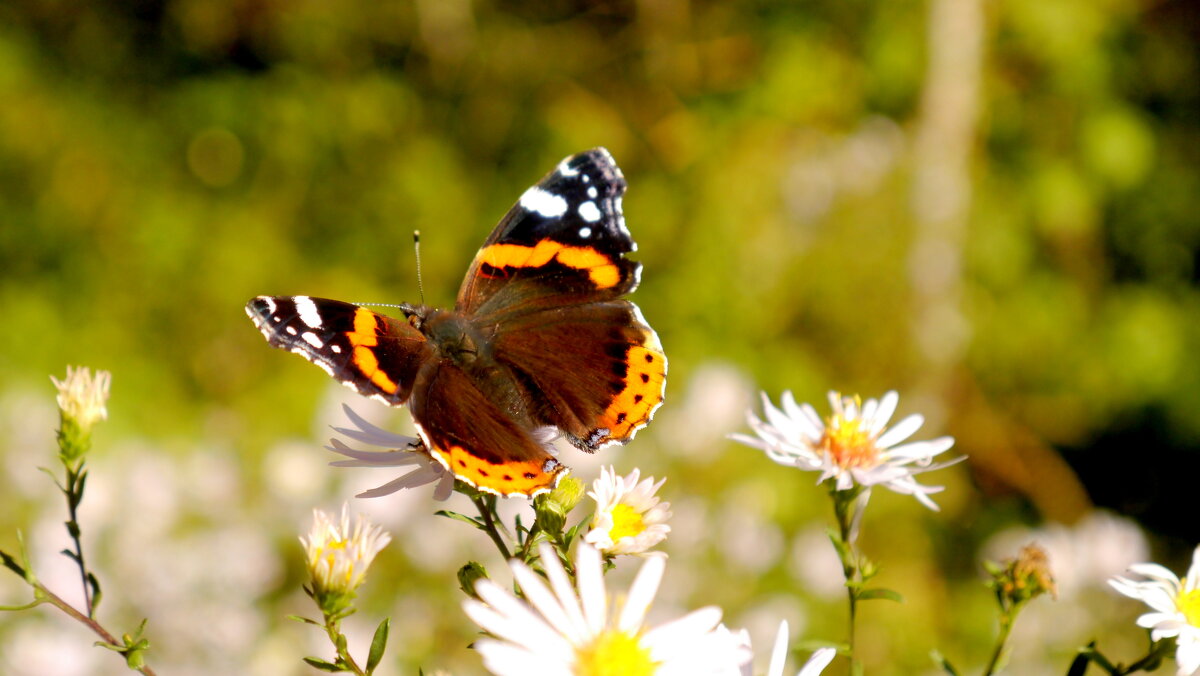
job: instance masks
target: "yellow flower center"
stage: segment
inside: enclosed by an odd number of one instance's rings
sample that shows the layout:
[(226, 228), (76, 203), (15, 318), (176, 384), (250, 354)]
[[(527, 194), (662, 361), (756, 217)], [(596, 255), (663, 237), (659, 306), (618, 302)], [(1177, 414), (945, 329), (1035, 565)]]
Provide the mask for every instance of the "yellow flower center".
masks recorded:
[(646, 527), (641, 513), (629, 505), (623, 504), (618, 504), (611, 511), (613, 525), (610, 538), (615, 542), (626, 536), (636, 536), (642, 533)]
[(641, 645), (638, 636), (616, 631), (607, 631), (598, 637), (592, 645), (579, 651), (577, 657), (576, 676), (652, 676), (659, 665), (651, 659), (649, 649)]
[(1176, 605), (1178, 609), (1185, 617), (1189, 625), (1196, 627), (1200, 627), (1200, 589), (1194, 589), (1194, 590), (1182, 592), (1176, 599)]
[(862, 427), (860, 419), (846, 419), (839, 414), (829, 419), (819, 445), (840, 468), (847, 469), (857, 467), (873, 467), (879, 464), (879, 451), (875, 445), (875, 437)]

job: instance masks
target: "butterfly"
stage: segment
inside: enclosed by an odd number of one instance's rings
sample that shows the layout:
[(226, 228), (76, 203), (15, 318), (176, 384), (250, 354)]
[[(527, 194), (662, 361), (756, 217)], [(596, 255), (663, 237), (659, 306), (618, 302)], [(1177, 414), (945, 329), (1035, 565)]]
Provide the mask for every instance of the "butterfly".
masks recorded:
[(453, 310), (403, 303), (396, 318), (350, 303), (306, 296), (259, 296), (248, 302), (245, 310), (271, 345), (299, 354), (362, 395), (396, 406), (407, 404), (425, 451), (462, 481), (493, 494), (534, 496), (552, 489), (568, 470), (550, 450), (548, 439), (560, 435), (586, 452), (629, 441), (647, 424), (663, 401), (667, 361), (657, 335), (635, 304), (622, 298), (639, 285), (641, 265), (624, 257), (637, 248), (625, 224), (621, 204), (627, 183), (607, 149), (597, 148), (565, 158), (538, 183), (528, 189), (491, 232), (469, 266)]

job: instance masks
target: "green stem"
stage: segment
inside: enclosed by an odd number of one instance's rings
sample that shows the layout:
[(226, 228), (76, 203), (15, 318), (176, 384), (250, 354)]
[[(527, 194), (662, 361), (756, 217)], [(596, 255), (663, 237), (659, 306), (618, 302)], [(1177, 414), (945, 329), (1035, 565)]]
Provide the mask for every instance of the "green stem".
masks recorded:
[[(79, 611), (39, 583), (34, 586), (36, 593), (43, 598), (45, 602), (57, 607), (69, 616), (87, 626), (96, 634), (102, 638), (105, 643), (111, 646), (123, 646), (123, 642), (109, 632), (92, 617), (84, 614)], [(146, 676), (155, 676), (155, 672), (151, 667), (144, 665), (137, 670)]]
[(334, 645), (339, 659), (339, 665), (359, 676), (366, 676), (366, 672), (358, 665), (349, 652), (345, 638), (340, 631), (340, 621), (327, 615), (326, 618), (326, 627), (327, 633), (331, 641)]
[(482, 495), (473, 495), (472, 500), (477, 508), (484, 523), (486, 531), (496, 545), (501, 554), (506, 560), (513, 557), (499, 530), (493, 511), (494, 503), (489, 506)]
[(63, 491), (67, 499), (69, 514), (69, 519), (66, 526), (74, 545), (75, 559), (80, 571), (81, 579), (88, 618), (94, 617), (95, 608), (81, 541), (81, 530), (78, 524), (77, 515), (77, 510), (83, 499), (82, 480), (83, 461), (80, 461), (79, 466), (74, 468), (66, 464), (66, 486)]
[(994, 673), (1003, 653), (1007, 640), (1013, 626), (1016, 613), (1018, 609), (1015, 608), (1010, 611), (1002, 613), (1000, 619), (1000, 629), (995, 648), (987, 665), (983, 673), (986, 676), (990, 676)]
[(857, 602), (862, 580), (858, 554), (852, 535), (852, 528), (854, 516), (852, 508), (862, 488), (842, 491), (831, 489), (836, 519), (843, 548), (838, 552), (840, 556), (847, 588), (848, 610), (848, 633), (847, 644), (851, 675), (857, 675), (863, 672), (862, 665), (856, 658), (855, 645), (857, 610)]

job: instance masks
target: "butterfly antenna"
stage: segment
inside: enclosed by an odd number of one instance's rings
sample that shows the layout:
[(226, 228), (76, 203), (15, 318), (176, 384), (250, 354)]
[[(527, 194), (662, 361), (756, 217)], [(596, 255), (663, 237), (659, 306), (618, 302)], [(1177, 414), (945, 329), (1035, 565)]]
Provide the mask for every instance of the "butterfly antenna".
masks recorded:
[(422, 278), (420, 252), (420, 235), (419, 230), (415, 230), (413, 234), (416, 263), (416, 269), (420, 301), (421, 305), (424, 305), (423, 282)]

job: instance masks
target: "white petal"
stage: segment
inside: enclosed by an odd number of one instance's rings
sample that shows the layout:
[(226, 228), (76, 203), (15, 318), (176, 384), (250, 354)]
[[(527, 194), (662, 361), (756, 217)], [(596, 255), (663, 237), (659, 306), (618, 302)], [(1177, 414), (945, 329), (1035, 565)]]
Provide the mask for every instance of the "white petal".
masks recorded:
[(643, 637), (644, 645), (650, 649), (652, 658), (656, 661), (664, 661), (679, 653), (694, 648), (697, 637), (714, 629), (720, 621), (722, 611), (714, 605), (694, 611), (683, 617), (651, 629)]
[(642, 628), (645, 618), (646, 611), (653, 600), (662, 578), (665, 567), (665, 557), (659, 556), (651, 556), (644, 563), (638, 573), (631, 587), (625, 604), (621, 611), (617, 624), (618, 629), (628, 634), (633, 634)]
[(1200, 644), (1194, 643), (1181, 643), (1178, 646), (1175, 658), (1178, 666), (1177, 676), (1190, 676), (1200, 670)]
[(872, 422), (871, 428), (871, 432), (877, 434), (885, 427), (895, 412), (898, 402), (898, 395), (896, 391), (892, 390), (884, 394), (881, 398), (879, 407)]
[(836, 650), (833, 648), (823, 648), (816, 651), (806, 663), (802, 669), (798, 672), (797, 676), (818, 676), (828, 664), (830, 664), (836, 655)]
[(597, 550), (584, 542), (579, 548), (576, 559), (576, 579), (584, 618), (592, 636), (598, 635), (606, 627), (607, 613), (607, 601), (600, 556)]
[(1200, 546), (1194, 550), (1192, 562), (1186, 577), (1185, 590), (1190, 591), (1196, 589), (1200, 579)]
[[(550, 582), (551, 586), (565, 613), (569, 618), (572, 624), (587, 632), (587, 624), (577, 595), (552, 546), (547, 543), (543, 543), (539, 548), (539, 555)], [(594, 637), (595, 633), (588, 633), (589, 638)]]
[(814, 421), (803, 408), (796, 403), (793, 394), (789, 391), (785, 391), (781, 398), (784, 409), (791, 420), (795, 422), (805, 439), (814, 442), (820, 439), (823, 434), (824, 429), (819, 419)]
[(903, 441), (911, 436), (924, 424), (924, 417), (918, 414), (913, 414), (903, 419), (894, 426), (890, 428), (877, 439), (876, 444), (880, 449), (887, 449)]
[(529, 649), (490, 639), (482, 638), (474, 642), (474, 648), (479, 652), (484, 663), (489, 672), (497, 676), (526, 676), (530, 674), (549, 676), (571, 676), (570, 663), (554, 659), (550, 656), (540, 652), (535, 648)]
[(538, 575), (526, 566), (513, 565), (512, 569), (516, 580), (529, 602), (551, 626), (563, 634), (575, 645), (582, 645), (586, 639), (585, 628), (573, 622), (555, 596)]
[(788, 625), (785, 619), (780, 625), (772, 652), (768, 668), (767, 676), (782, 676), (787, 656), (788, 638)]

